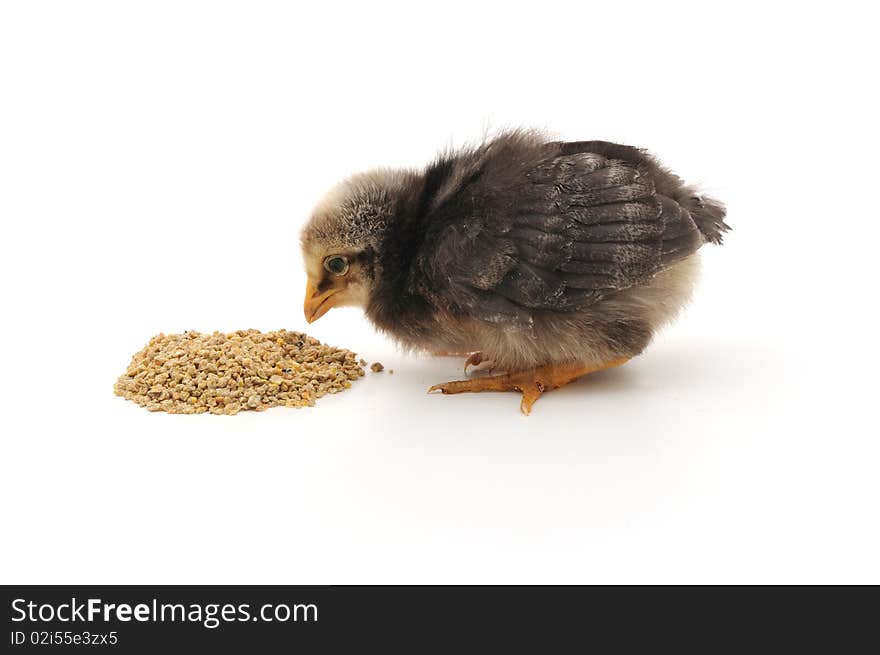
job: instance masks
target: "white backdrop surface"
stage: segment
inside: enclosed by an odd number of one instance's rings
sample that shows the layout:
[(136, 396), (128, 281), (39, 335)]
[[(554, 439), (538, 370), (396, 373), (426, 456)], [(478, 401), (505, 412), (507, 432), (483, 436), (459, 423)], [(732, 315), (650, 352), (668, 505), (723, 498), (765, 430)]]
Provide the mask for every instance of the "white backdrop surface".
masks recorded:
[[(8, 3), (0, 8), (0, 200), (3, 293), (0, 582), (11, 583), (701, 582), (879, 582), (876, 308), (876, 116), (872, 64), (878, 53), (859, 3), (838, 3), (827, 13), (801, 3), (719, 8), (701, 3), (388, 4), (176, 2)], [(297, 233), (320, 195), (338, 179), (368, 166), (423, 165), (441, 148), (480, 139), (486, 131), (517, 125), (538, 126), (570, 140), (607, 139), (650, 148), (677, 172), (727, 203), (732, 231), (722, 248), (705, 247), (703, 279), (692, 307), (637, 360), (544, 396), (528, 419), (519, 414), (517, 394), (426, 395), (428, 385), (460, 376), (461, 361), (402, 355), (354, 309), (336, 310), (307, 327), (301, 312), (304, 283)], [(391, 367), (304, 411), (282, 408), (228, 417), (155, 415), (112, 395), (112, 384), (136, 351), (156, 332), (298, 329)]]

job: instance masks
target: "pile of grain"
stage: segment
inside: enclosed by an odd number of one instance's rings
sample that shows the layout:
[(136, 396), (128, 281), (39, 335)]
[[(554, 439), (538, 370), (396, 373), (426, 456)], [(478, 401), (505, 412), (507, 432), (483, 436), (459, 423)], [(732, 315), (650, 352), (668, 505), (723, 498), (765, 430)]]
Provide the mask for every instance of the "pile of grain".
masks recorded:
[(134, 356), (125, 374), (120, 377), (113, 388), (115, 393), (153, 411), (188, 414), (209, 412), (230, 415), (249, 409), (260, 411), (273, 406), (301, 407), (314, 405), (316, 398), (349, 388), (364, 373), (353, 352), (324, 345), (317, 340), (302, 333), (284, 331), (262, 333), (256, 330), (242, 330), (227, 334), (220, 333), (206, 334), (190, 331), (183, 334), (159, 335), (151, 339), (145, 348)]

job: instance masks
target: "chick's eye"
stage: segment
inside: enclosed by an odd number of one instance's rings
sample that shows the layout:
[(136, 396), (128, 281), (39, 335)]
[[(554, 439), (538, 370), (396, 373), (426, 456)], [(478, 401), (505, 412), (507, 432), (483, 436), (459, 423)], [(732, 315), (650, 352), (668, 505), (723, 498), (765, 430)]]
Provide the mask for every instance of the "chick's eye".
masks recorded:
[(325, 259), (324, 266), (328, 271), (337, 275), (344, 275), (348, 270), (348, 261), (343, 256), (332, 256)]

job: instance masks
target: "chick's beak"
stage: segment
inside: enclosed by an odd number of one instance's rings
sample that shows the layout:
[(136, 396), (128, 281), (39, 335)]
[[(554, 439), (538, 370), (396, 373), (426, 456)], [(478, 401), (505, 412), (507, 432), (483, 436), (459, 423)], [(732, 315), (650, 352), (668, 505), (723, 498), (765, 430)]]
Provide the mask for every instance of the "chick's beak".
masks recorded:
[(304, 314), (308, 323), (312, 323), (322, 316), (334, 306), (334, 296), (344, 289), (344, 285), (338, 284), (333, 286), (323, 291), (319, 291), (319, 283), (310, 277), (307, 283), (304, 305)]

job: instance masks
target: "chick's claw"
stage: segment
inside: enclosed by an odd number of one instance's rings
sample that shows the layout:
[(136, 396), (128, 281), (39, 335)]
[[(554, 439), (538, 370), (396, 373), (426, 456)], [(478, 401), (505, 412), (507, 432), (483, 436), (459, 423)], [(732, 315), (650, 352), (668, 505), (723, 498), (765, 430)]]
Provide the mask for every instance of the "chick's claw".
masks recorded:
[[(464, 365), (464, 372), (467, 376), (470, 367), (475, 367), (477, 370), (480, 365), (488, 362), (491, 366), (491, 360), (486, 359), (482, 352), (478, 351), (469, 354)], [(490, 367), (489, 371), (494, 370), (494, 367)]]

